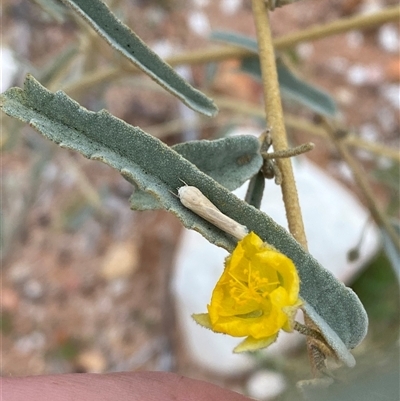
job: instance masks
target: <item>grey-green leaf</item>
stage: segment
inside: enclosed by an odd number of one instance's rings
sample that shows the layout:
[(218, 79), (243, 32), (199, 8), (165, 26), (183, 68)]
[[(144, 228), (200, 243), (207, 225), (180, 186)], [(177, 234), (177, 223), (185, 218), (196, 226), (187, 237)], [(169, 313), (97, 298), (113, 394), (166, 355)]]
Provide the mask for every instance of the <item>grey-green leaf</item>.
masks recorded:
[(189, 107), (207, 116), (214, 116), (218, 111), (213, 101), (201, 92), (195, 89), (188, 83), (167, 64), (154, 52), (128, 27), (119, 20), (114, 15), (102, 1), (98, 0), (61, 0), (66, 4), (70, 6), (79, 14), (112, 46), (163, 87), (182, 101)]
[(265, 178), (263, 173), (264, 172), (260, 171), (252, 177), (249, 183), (245, 198), (245, 202), (246, 202), (258, 209), (260, 209), (265, 186)]
[(257, 41), (250, 37), (240, 34), (236, 32), (228, 31), (217, 31), (219, 30), (211, 32), (210, 39), (224, 42), (238, 46), (254, 52), (256, 55), (258, 52), (258, 48)]
[(195, 165), (199, 169), (229, 190), (232, 191), (236, 189), (258, 172), (262, 165), (263, 160), (260, 154), (260, 143), (256, 137), (247, 135), (218, 139), (211, 141), (204, 140), (194, 141), (173, 145), (173, 149)]
[[(300, 79), (282, 62), (278, 60), (277, 63), (277, 69), (279, 84), (283, 94), (292, 99), (306, 106), (313, 111), (323, 115), (334, 116), (337, 112), (336, 104), (332, 97), (326, 92)], [(242, 70), (254, 76), (259, 79), (261, 79), (261, 71), (258, 57), (244, 58), (241, 65)]]
[(313, 111), (323, 115), (331, 116), (335, 116), (337, 112), (336, 104), (332, 97), (325, 91), (314, 85), (310, 84), (296, 76), (284, 63), (278, 60), (277, 66), (278, 78), (280, 87), (283, 93), (304, 105), (309, 107)]
[[(284, 95), (293, 99), (306, 106), (317, 113), (330, 116), (336, 115), (337, 111), (336, 103), (328, 93), (317, 87), (306, 82), (298, 77), (282, 62), (278, 59), (277, 64), (278, 79), (280, 87)], [(257, 42), (252, 38), (233, 32), (217, 31), (212, 33), (211, 39), (222, 41), (239, 46), (257, 53), (258, 49)], [(261, 80), (261, 70), (258, 56), (242, 59), (242, 70)]]
[(11, 88), (1, 96), (1, 106), (5, 113), (28, 123), (48, 138), (63, 147), (76, 150), (89, 158), (101, 161), (119, 170), (124, 177), (142, 190), (151, 194), (163, 208), (175, 214), (187, 228), (195, 229), (211, 242), (230, 251), (236, 246), (236, 240), (185, 208), (174, 194), (183, 181), (198, 188), (224, 213), (245, 226), (293, 260), (298, 270), (301, 281), (300, 295), (304, 299), (309, 310), (313, 311), (312, 317), (319, 327), (333, 349), (338, 350), (338, 356), (351, 367), (355, 363), (348, 350), (360, 343), (366, 334), (368, 323), (368, 319), (364, 309), (358, 298), (352, 291), (337, 280), (297, 243), (291, 235), (268, 216), (235, 196), (176, 152), (138, 128), (129, 125), (105, 111), (96, 113), (88, 111), (72, 100), (61, 91), (53, 94), (45, 89), (32, 77), (28, 76), (23, 89)]

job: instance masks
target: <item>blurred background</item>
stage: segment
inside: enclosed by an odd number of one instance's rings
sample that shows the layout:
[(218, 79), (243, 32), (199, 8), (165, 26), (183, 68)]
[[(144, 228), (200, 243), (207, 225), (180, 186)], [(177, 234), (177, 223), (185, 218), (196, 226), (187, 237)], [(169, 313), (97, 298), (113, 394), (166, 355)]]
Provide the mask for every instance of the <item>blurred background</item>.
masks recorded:
[[(305, 347), (291, 346), (281, 352), (263, 353), (232, 362), (228, 368), (199, 358), (202, 352), (216, 355), (223, 345), (194, 340), (183, 314), (204, 312), (211, 293), (205, 284), (203, 310), (191, 310), (193, 287), (185, 278), (185, 266), (197, 266), (190, 275), (194, 283), (210, 280), (202, 275), (202, 262), (222, 267), (224, 254), (214, 255), (213, 249), (191, 237), (175, 217), (163, 211), (131, 212), (128, 202), (134, 188), (110, 167), (57, 147), (27, 126), (1, 114), (2, 243), (1, 316), (2, 375), (31, 375), (76, 372), (101, 372), (147, 370), (167, 370), (210, 381), (263, 400), (283, 400), (292, 398), (296, 381), (311, 378)], [(214, 97), (221, 111), (213, 120), (195, 114), (149, 79), (128, 69), (128, 64), (85, 23), (56, 0), (2, 0), (1, 91), (21, 85), (28, 71), (51, 91), (62, 90), (91, 111), (105, 110), (171, 145), (193, 139), (216, 139), (232, 133), (260, 134), (266, 125), (259, 112), (262, 101), (261, 82), (241, 70), (239, 59), (179, 65), (176, 70), (199, 89)], [(366, 340), (353, 352), (359, 364), (354, 370), (338, 369), (336, 375), (349, 378), (365, 377), (372, 369), (391, 370), (398, 353), (399, 303), (399, 280), (381, 247), (380, 237), (348, 168), (332, 144), (320, 134), (301, 129), (299, 120), (313, 125), (314, 111), (284, 98), (284, 110), (289, 119), (288, 134), (292, 146), (311, 140), (317, 147), (305, 157), (312, 163), (312, 180), (305, 179), (303, 208), (320, 212), (306, 230), (316, 238), (326, 232), (323, 245), (314, 245), (315, 253), (324, 255), (339, 269), (334, 273), (356, 291), (368, 312), (371, 326)], [(337, 103), (340, 122), (362, 142), (372, 144), (370, 149), (360, 145), (352, 153), (367, 175), (377, 203), (393, 220), (399, 218), (399, 127), (400, 91), (399, 26), (393, 22), (360, 31), (353, 31), (298, 45), (282, 54), (301, 78), (328, 92)], [(117, 16), (163, 58), (222, 46), (209, 38), (213, 30), (233, 31), (256, 38), (250, 0), (115, 0), (106, 2)], [(362, 13), (373, 13), (398, 3), (390, 0), (303, 0), (270, 13), (275, 38), (320, 24)], [(339, 247), (334, 245), (350, 223), (348, 218), (339, 219), (351, 203), (357, 217), (351, 236)], [(331, 208), (318, 206), (319, 194), (332, 188), (332, 220), (322, 220)]]

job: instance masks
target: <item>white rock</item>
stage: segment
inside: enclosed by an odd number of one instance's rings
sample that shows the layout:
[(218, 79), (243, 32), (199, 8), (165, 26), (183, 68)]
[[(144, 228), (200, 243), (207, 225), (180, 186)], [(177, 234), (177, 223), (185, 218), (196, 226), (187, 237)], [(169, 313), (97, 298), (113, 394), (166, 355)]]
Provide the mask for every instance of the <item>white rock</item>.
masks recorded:
[(296, 46), (296, 52), (301, 59), (303, 60), (307, 60), (314, 54), (315, 50), (315, 48), (313, 44), (308, 42), (304, 42)]
[(35, 331), (27, 335), (18, 339), (14, 344), (14, 348), (21, 354), (25, 355), (30, 353), (36, 351), (36, 352), (44, 348), (47, 343), (45, 335), (41, 332)]
[(251, 375), (249, 379), (246, 384), (246, 389), (247, 395), (258, 400), (266, 401), (267, 400), (274, 399), (282, 393), (285, 389), (287, 385), (283, 375), (276, 372), (265, 369), (258, 371)]
[(364, 0), (361, 5), (360, 8), (360, 14), (373, 14), (382, 10), (383, 7), (382, 0)]
[(228, 15), (232, 15), (238, 12), (242, 6), (242, 0), (222, 0), (220, 4), (220, 8), (223, 13)]
[(400, 84), (396, 83), (392, 84), (388, 84), (382, 85), (379, 89), (380, 93), (392, 106), (398, 110), (400, 110)]
[(357, 64), (350, 67), (347, 71), (347, 81), (351, 84), (356, 86), (371, 85), (375, 85), (381, 83), (384, 77), (383, 71), (381, 67), (377, 65), (371, 65), (365, 66)]
[(205, 36), (209, 35), (211, 28), (209, 20), (206, 14), (200, 11), (194, 11), (189, 14), (188, 20), (188, 24), (191, 30), (200, 36), (206, 37)]
[(378, 34), (378, 41), (380, 46), (386, 51), (392, 53), (397, 53), (400, 49), (400, 42), (399, 31), (397, 26), (393, 24), (385, 24), (379, 29)]
[[(347, 281), (357, 273), (366, 261), (374, 255), (379, 245), (377, 231), (371, 223), (368, 227), (360, 251), (360, 258), (352, 263), (347, 261), (347, 252), (358, 243), (362, 231), (368, 218), (369, 213), (347, 189), (315, 165), (303, 158), (295, 162), (295, 174), (310, 252), (326, 268), (342, 281)], [(176, 299), (178, 316), (188, 350), (196, 362), (214, 372), (226, 375), (236, 374), (247, 370), (254, 365), (253, 360), (247, 355), (233, 354), (232, 349), (239, 343), (241, 339), (211, 332), (196, 324), (191, 318), (191, 314), (206, 312), (206, 306), (210, 300), (212, 291), (223, 270), (224, 259), (227, 255), (226, 251), (211, 244), (195, 231), (186, 230), (183, 234), (180, 246), (177, 253), (175, 273), (172, 284)], [(280, 189), (271, 181), (267, 181), (261, 209), (273, 218), (278, 224), (287, 227)], [(278, 341), (265, 351), (268, 354), (280, 353), (295, 346), (303, 337), (296, 333), (290, 334), (282, 332), (279, 336)], [(234, 192), (243, 199), (246, 191), (246, 185)]]
[(210, 1), (211, 0), (192, 0), (194, 8), (195, 7), (203, 8), (209, 5)]
[(364, 124), (360, 127), (359, 132), (360, 137), (366, 141), (377, 142), (379, 137), (379, 131), (377, 127), (373, 124), (371, 123), (368, 123)]
[(37, 300), (39, 299), (43, 296), (44, 292), (43, 284), (39, 282), (39, 281), (32, 278), (33, 279), (30, 279), (24, 284), (23, 289), (23, 294), (29, 299), (33, 300)]
[(328, 60), (328, 66), (332, 72), (336, 73), (341, 74), (345, 73), (349, 67), (349, 61), (347, 58), (343, 57), (334, 56)]
[(0, 75), (1, 76), (0, 83), (0, 93), (6, 90), (11, 86), (16, 75), (18, 70), (18, 64), (11, 50), (5, 47), (0, 47), (0, 64), (1, 68)]

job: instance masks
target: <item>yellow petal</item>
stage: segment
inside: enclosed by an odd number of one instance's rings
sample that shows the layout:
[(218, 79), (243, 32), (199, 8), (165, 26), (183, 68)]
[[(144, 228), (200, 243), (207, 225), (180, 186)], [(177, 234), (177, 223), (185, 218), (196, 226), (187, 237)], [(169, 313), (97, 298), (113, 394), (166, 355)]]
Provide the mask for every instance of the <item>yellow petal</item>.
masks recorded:
[(278, 334), (269, 337), (265, 337), (260, 339), (255, 339), (252, 337), (248, 337), (236, 346), (233, 351), (235, 353), (239, 353), (249, 351), (255, 351), (267, 347), (276, 341)]
[(202, 313), (198, 314), (192, 314), (192, 318), (200, 325), (211, 330), (213, 330), (213, 328), (208, 313)]

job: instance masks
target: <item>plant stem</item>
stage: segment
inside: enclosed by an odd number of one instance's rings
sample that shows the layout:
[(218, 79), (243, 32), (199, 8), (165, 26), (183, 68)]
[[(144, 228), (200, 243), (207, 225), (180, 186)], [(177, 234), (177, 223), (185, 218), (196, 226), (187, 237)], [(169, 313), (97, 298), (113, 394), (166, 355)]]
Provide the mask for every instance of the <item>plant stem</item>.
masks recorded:
[(285, 49), (291, 47), (301, 42), (315, 40), (342, 33), (352, 30), (364, 29), (379, 25), (389, 21), (398, 21), (400, 17), (400, 7), (394, 6), (372, 14), (362, 15), (357, 15), (353, 17), (340, 19), (324, 25), (316, 25), (310, 28), (287, 35), (284, 36), (275, 40), (274, 44), (276, 49)]
[[(350, 132), (343, 140), (344, 143), (349, 146), (365, 150), (371, 153), (391, 159), (397, 162), (400, 162), (400, 154), (397, 150), (381, 144), (363, 140), (354, 133)], [(313, 135), (321, 137), (325, 139), (330, 139), (328, 133), (325, 128), (312, 123), (303, 118), (287, 114), (285, 117), (285, 122), (286, 126), (304, 131)]]
[[(268, 13), (265, 5), (264, 0), (252, 0), (253, 13), (256, 27), (260, 61), (264, 91), (264, 103), (267, 123), (271, 130), (271, 134), (273, 141), (274, 151), (279, 152), (287, 149), (287, 141), (281, 100), (275, 58)], [(282, 174), (282, 193), (288, 222), (289, 230), (297, 241), (307, 250), (307, 245), (295, 181), (290, 158), (278, 158), (276, 162)]]
[[(384, 145), (363, 140), (354, 134), (350, 133), (343, 140), (347, 145), (365, 150), (378, 156), (382, 156), (393, 160), (400, 163), (400, 155), (397, 149), (394, 149)], [(222, 96), (214, 96), (210, 94), (220, 110), (226, 109), (235, 111), (235, 113), (242, 113), (248, 115), (264, 118), (265, 116), (265, 112), (263, 108), (257, 105), (231, 98)], [(324, 128), (311, 122), (304, 118), (287, 114), (285, 116), (285, 125), (291, 128), (303, 131), (309, 134), (324, 138), (324, 139), (328, 140), (329, 136)]]
[(373, 191), (368, 182), (365, 174), (350, 153), (345, 143), (337, 137), (335, 128), (332, 125), (326, 118), (323, 118), (323, 124), (344, 161), (347, 163), (351, 170), (354, 178), (363, 195), (369, 209), (374, 220), (380, 228), (384, 228), (397, 250), (400, 251), (400, 239), (396, 232), (388, 220), (385, 214), (380, 210), (374, 197)]
[(282, 150), (284, 151), (268, 152), (262, 152), (261, 150), (261, 155), (266, 159), (288, 158), (297, 156), (312, 150), (315, 146), (312, 142), (308, 142), (290, 149)]

